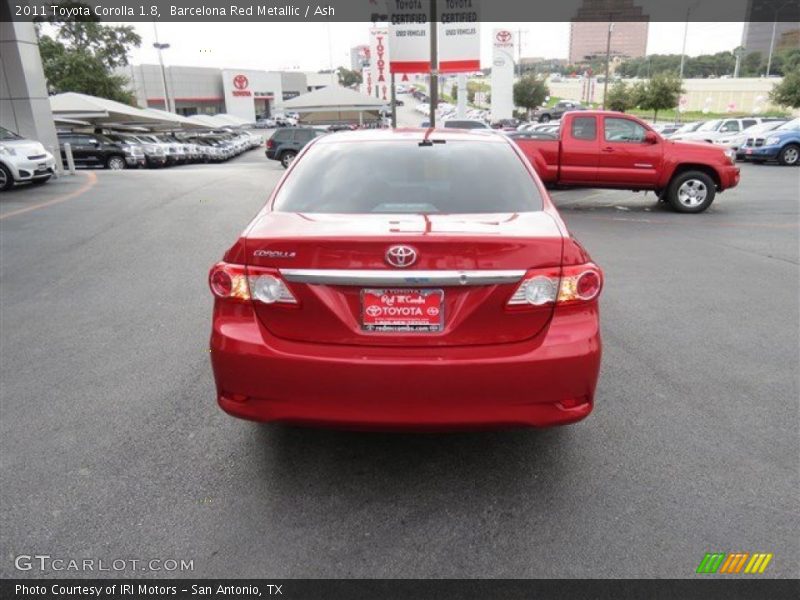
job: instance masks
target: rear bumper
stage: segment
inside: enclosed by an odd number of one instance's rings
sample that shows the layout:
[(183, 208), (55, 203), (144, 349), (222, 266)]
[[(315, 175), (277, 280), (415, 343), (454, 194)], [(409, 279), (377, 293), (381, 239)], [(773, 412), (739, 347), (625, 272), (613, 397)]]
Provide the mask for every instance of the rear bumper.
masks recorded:
[(572, 423), (584, 418), (592, 411), (601, 355), (597, 304), (571, 309), (559, 308), (546, 331), (529, 341), (511, 344), (444, 348), (401, 348), (330, 345), (292, 342), (273, 337), (261, 326), (249, 305), (222, 305), (219, 301), (215, 307), (210, 351), (220, 407), (233, 416), (260, 421), (277, 421), (319, 426), (370, 429), (437, 430), (527, 426), (540, 427)]

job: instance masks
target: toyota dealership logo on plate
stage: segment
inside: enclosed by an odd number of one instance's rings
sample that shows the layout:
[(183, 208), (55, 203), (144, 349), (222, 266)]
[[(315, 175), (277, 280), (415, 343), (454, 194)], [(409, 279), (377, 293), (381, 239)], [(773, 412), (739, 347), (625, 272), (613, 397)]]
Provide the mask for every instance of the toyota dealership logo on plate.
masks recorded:
[(505, 44), (510, 42), (512, 37), (512, 32), (505, 30), (501, 30), (496, 33), (496, 40), (501, 43)]
[(233, 79), (233, 84), (235, 88), (239, 90), (243, 90), (247, 88), (249, 84), (248, 78), (244, 75), (240, 74), (241, 75), (236, 75)]
[(409, 246), (401, 245), (389, 247), (384, 258), (388, 264), (395, 267), (402, 268), (410, 266), (416, 262), (417, 254), (415, 250)]

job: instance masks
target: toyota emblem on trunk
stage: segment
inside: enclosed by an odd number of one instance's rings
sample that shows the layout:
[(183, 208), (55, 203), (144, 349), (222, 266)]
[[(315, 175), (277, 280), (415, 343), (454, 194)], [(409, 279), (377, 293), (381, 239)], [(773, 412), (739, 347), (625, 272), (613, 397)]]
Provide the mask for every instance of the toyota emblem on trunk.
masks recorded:
[(403, 245), (397, 245), (395, 246), (391, 246), (386, 252), (385, 259), (388, 264), (395, 267), (402, 268), (410, 266), (416, 262), (417, 257), (417, 253), (412, 247)]

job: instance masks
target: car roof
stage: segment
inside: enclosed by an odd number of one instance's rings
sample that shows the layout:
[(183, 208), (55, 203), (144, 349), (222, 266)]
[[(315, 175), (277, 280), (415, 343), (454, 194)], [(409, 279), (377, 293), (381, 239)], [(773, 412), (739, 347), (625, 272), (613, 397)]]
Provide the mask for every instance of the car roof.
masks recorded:
[(346, 141), (353, 142), (365, 141), (372, 142), (401, 141), (422, 141), (426, 136), (433, 135), (437, 140), (454, 141), (480, 141), (502, 143), (506, 141), (506, 136), (488, 129), (476, 130), (470, 130), (454, 128), (437, 128), (423, 128), (372, 129), (340, 132), (321, 137), (316, 143), (321, 144), (333, 143)]

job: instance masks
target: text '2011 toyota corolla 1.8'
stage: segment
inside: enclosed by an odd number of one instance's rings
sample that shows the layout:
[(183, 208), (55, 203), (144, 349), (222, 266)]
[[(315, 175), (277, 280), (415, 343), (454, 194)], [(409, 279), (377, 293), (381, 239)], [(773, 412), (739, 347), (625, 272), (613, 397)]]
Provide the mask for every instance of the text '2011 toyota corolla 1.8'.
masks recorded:
[(592, 411), (601, 355), (598, 306), (603, 274), (579, 243), (571, 237), (533, 169), (514, 144), (502, 136), (461, 131), (389, 130), (337, 134), (316, 139), (298, 156), (260, 212), (209, 275), (214, 299), (211, 356), (220, 407), (234, 416), (257, 420), (356, 428), (439, 429), (554, 425), (579, 421)]

